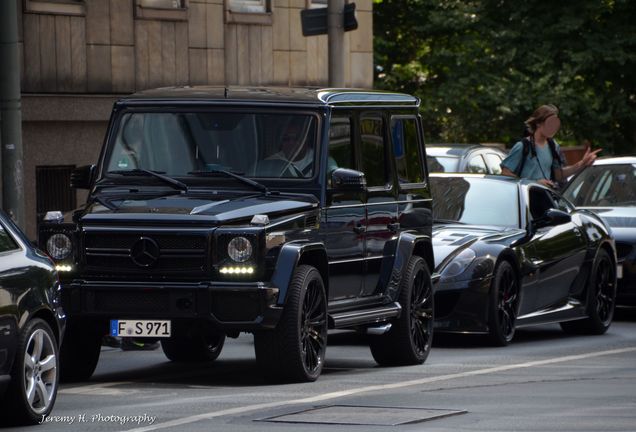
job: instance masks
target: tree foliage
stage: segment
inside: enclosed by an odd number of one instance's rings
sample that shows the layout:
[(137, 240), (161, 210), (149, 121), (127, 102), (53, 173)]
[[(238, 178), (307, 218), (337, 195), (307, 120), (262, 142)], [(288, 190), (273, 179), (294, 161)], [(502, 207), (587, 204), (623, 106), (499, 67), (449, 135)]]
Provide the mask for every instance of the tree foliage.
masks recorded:
[(483, 142), (511, 142), (521, 135), (524, 120), (541, 104), (552, 103), (560, 108), (563, 128), (558, 137), (562, 143), (581, 143), (586, 140), (610, 153), (636, 153), (636, 0), (566, 0), (560, 3), (535, 0), (376, 0), (374, 7), (374, 38), (377, 87), (408, 92), (420, 97), (428, 141)]

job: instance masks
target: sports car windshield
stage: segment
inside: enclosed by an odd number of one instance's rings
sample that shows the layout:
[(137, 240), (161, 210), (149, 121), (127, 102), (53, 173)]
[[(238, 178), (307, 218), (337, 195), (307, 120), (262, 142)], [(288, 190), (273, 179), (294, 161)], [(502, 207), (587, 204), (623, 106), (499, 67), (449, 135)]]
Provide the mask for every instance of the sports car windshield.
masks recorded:
[(439, 177), (431, 177), (430, 181), (433, 198), (433, 212), (435, 220), (455, 221), (466, 224), (475, 225), (485, 225), (511, 227), (519, 227), (519, 209), (517, 184), (483, 178)]
[(632, 164), (617, 164), (615, 165), (598, 165), (587, 168), (568, 185), (563, 195), (572, 202), (575, 206), (594, 207), (636, 206), (636, 166)]
[(106, 155), (105, 167), (108, 175), (125, 177), (128, 172), (137, 173), (141, 170), (151, 171), (171, 177), (205, 177), (220, 170), (248, 177), (273, 178), (308, 178), (313, 176), (315, 169), (315, 160), (317, 117), (310, 114), (280, 113), (220, 112), (212, 111), (184, 112), (130, 112), (121, 116), (115, 138)]

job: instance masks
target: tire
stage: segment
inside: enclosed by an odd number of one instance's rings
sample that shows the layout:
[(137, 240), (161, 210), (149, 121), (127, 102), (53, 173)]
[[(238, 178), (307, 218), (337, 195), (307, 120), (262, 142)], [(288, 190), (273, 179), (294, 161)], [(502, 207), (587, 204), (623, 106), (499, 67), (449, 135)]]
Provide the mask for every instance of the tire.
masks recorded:
[(516, 319), (518, 314), (519, 300), (519, 282), (512, 264), (507, 261), (501, 261), (497, 266), (494, 273), (489, 296), (488, 338), (491, 343), (496, 346), (506, 346), (511, 342), (514, 336)]
[(391, 329), (384, 335), (371, 337), (369, 341), (371, 352), (376, 362), (382, 366), (409, 365), (422, 364), (428, 356), (432, 345), (434, 313), (433, 294), (430, 273), (426, 263), (421, 257), (413, 256), (409, 261), (406, 272), (403, 277), (400, 286), (399, 302), (402, 307), (401, 316), (392, 323)]
[(587, 303), (586, 307), (588, 318), (580, 320), (559, 323), (566, 333), (598, 335), (604, 334), (610, 328), (614, 313), (617, 289), (616, 282), (616, 267), (609, 255), (604, 249), (600, 249), (597, 254), (593, 266), (588, 282), (587, 289)]
[(80, 321), (74, 321), (68, 320), (66, 330), (60, 352), (60, 378), (62, 382), (73, 382), (86, 381), (91, 377), (95, 370), (99, 359), (103, 334), (100, 332), (98, 327), (91, 323), (87, 323)]
[(224, 333), (200, 327), (194, 327), (183, 333), (178, 333), (171, 337), (167, 338), (161, 340), (161, 346), (164, 353), (168, 359), (174, 362), (213, 362), (218, 358), (222, 351), (226, 337)]
[(57, 341), (53, 332), (48, 324), (41, 319), (34, 319), (27, 323), (18, 339), (16, 355), (11, 375), (12, 379), (1, 403), (3, 414), (6, 414), (9, 424), (16, 425), (36, 424), (49, 415), (55, 403), (59, 379), (59, 366), (60, 360)]
[(321, 275), (314, 267), (307, 265), (299, 265), (295, 272), (287, 294), (287, 301), (279, 322), (274, 330), (255, 332), (254, 337), (256, 358), (260, 368), (264, 371), (267, 378), (288, 382), (311, 382), (316, 380), (321, 374), (324, 364), (327, 342), (327, 308), (325, 288)]

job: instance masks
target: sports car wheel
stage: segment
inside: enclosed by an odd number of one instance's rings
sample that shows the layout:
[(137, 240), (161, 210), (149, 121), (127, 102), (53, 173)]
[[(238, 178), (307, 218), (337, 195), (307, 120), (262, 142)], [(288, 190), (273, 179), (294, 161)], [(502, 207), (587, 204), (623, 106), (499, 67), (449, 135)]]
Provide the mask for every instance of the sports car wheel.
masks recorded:
[(563, 330), (570, 333), (599, 335), (605, 333), (610, 326), (614, 315), (616, 294), (617, 290), (616, 283), (616, 267), (609, 255), (604, 249), (600, 249), (595, 260), (588, 282), (587, 295), (587, 308), (588, 318), (581, 320), (565, 322), (560, 323)]
[(392, 323), (392, 328), (384, 335), (371, 337), (369, 341), (371, 352), (377, 363), (381, 365), (410, 365), (423, 363), (427, 358), (431, 348), (433, 333), (433, 323), (434, 317), (433, 294), (429, 269), (422, 257), (414, 256), (409, 261), (406, 272), (402, 279), (399, 300), (402, 310), (400, 317)]
[(315, 381), (321, 373), (324, 364), (327, 342), (327, 307), (325, 289), (321, 275), (314, 267), (307, 265), (299, 265), (295, 273), (289, 288), (287, 302), (280, 320), (276, 328), (269, 331), (260, 331), (255, 333), (255, 347), (256, 359), (268, 378), (275, 378), (279, 380), (300, 382)]
[(491, 287), (489, 315), (489, 338), (492, 343), (497, 346), (504, 346), (509, 344), (513, 338), (515, 331), (515, 324), (518, 311), (519, 295), (519, 283), (512, 265), (507, 261), (501, 261), (496, 267)]
[(12, 374), (12, 379), (3, 400), (0, 400), (0, 405), (9, 422), (13, 424), (34, 424), (48, 416), (52, 409), (57, 395), (59, 372), (59, 359), (57, 342), (54, 333), (46, 322), (40, 319), (34, 319), (25, 326), (19, 338), (16, 353)]

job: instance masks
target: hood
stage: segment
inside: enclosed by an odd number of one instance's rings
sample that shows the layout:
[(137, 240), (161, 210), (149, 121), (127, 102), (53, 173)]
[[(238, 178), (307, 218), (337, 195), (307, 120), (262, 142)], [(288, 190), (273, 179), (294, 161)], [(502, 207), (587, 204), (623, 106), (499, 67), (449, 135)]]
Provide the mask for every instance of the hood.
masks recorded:
[(311, 210), (317, 208), (317, 201), (314, 196), (263, 195), (235, 196), (237, 195), (214, 196), (213, 198), (190, 195), (175, 195), (159, 197), (136, 197), (129, 195), (125, 198), (109, 198), (107, 194), (102, 194), (99, 200), (87, 206), (80, 216), (80, 220), (85, 223), (102, 222), (128, 221), (193, 223), (200, 222), (219, 224), (231, 222), (236, 223), (248, 223), (255, 214), (265, 214), (272, 218), (279, 216)]
[(516, 234), (519, 230), (511, 230), (506, 227), (485, 226), (449, 225), (444, 224), (442, 225), (434, 225), (433, 230), (433, 245), (435, 265), (436, 272), (441, 270), (441, 265), (450, 260), (452, 256), (479, 240), (486, 240), (493, 241), (512, 234)]

